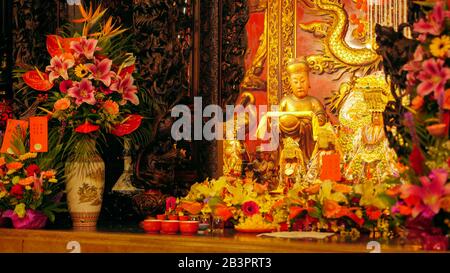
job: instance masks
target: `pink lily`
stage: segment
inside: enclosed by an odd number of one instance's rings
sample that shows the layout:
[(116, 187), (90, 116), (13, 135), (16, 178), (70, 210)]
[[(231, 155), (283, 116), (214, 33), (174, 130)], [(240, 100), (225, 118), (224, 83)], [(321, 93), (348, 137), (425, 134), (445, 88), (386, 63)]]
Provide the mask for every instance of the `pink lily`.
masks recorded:
[(95, 61), (95, 66), (94, 64), (90, 64), (89, 63), (88, 68), (92, 73), (92, 74), (90, 78), (93, 78), (102, 82), (108, 88), (111, 84), (111, 77), (116, 75), (115, 74), (115, 73), (111, 71), (112, 61), (112, 60), (106, 58), (100, 61), (96, 60)]
[(438, 1), (434, 7), (433, 12), (429, 14), (427, 20), (421, 19), (413, 25), (414, 31), (423, 34), (430, 34), (435, 36), (439, 36), (443, 30), (444, 23), (446, 18), (450, 16), (449, 11), (444, 11), (444, 4), (442, 1)]
[(121, 103), (123, 105), (128, 101), (129, 101), (135, 105), (139, 105), (139, 99), (137, 95), (136, 96), (137, 90), (138, 92), (137, 87), (133, 84), (134, 80), (131, 74), (126, 74), (123, 78), (119, 76), (116, 81), (111, 84), (110, 89), (119, 93), (122, 94), (122, 99), (123, 99)]
[(80, 82), (74, 82), (73, 87), (71, 87), (68, 91), (68, 95), (76, 99), (75, 102), (78, 106), (85, 102), (86, 103), (93, 105), (96, 103), (95, 94), (95, 89), (92, 85), (91, 81), (87, 79), (82, 79), (82, 81)]
[(417, 93), (423, 97), (429, 94), (434, 90), (434, 95), (436, 99), (439, 99), (444, 92), (446, 82), (450, 79), (450, 70), (448, 67), (444, 67), (444, 61), (440, 59), (429, 59), (424, 61), (422, 66), (422, 70), (417, 77), (421, 82), (418, 87)]
[(416, 72), (422, 69), (422, 63), (424, 54), (424, 50), (422, 46), (420, 44), (416, 49), (414, 53), (413, 59), (402, 67), (402, 70), (411, 72)]
[(49, 77), (49, 81), (52, 82), (61, 76), (63, 79), (67, 80), (68, 78), (68, 74), (67, 70), (72, 67), (74, 66), (74, 60), (69, 58), (64, 58), (63, 55), (60, 59), (60, 57), (56, 55), (50, 60), (50, 65), (46, 67), (46, 71), (50, 71)]
[(443, 196), (450, 194), (450, 184), (446, 184), (448, 176), (448, 172), (443, 169), (434, 169), (428, 177), (424, 176), (420, 177), (419, 179), (422, 185), (421, 186), (413, 185), (402, 185), (401, 189), (401, 195), (400, 197), (406, 200), (417, 200), (417, 202), (409, 202), (415, 205), (412, 209), (412, 216), (415, 217), (422, 213), (430, 216), (434, 215), (438, 213), (440, 209), (440, 204)]
[(87, 39), (83, 37), (80, 41), (72, 41), (70, 44), (70, 49), (74, 50), (74, 55), (77, 57), (84, 55), (87, 59), (93, 59), (95, 51), (101, 49), (97, 47), (98, 40), (94, 39)]

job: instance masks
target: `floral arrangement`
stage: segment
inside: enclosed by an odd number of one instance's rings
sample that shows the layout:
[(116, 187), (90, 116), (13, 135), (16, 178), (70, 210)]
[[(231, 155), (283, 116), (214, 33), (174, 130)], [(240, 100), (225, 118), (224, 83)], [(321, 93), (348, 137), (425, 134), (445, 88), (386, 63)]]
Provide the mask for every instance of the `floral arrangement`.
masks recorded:
[(47, 164), (39, 158), (37, 153), (26, 152), (23, 138), (16, 137), (13, 142), (13, 154), (0, 154), (0, 214), (1, 218), (10, 218), (15, 228), (40, 228), (44, 227), (48, 219), (53, 222), (55, 219), (55, 213), (66, 211), (64, 210), (63, 203), (59, 201), (62, 193), (62, 184), (57, 177), (57, 171), (53, 169), (41, 169)]
[(199, 214), (211, 214), (215, 216), (221, 216), (223, 220), (231, 222), (235, 228), (248, 229), (262, 228), (267, 229), (275, 229), (277, 225), (270, 213), (272, 207), (280, 197), (270, 195), (267, 190), (267, 186), (259, 184), (248, 178), (242, 179), (234, 177), (223, 176), (218, 179), (206, 180), (203, 182), (193, 184), (190, 191), (187, 196), (177, 200), (177, 206), (176, 210), (178, 213)]
[(47, 113), (52, 122), (50, 128), (56, 128), (56, 132), (49, 135), (59, 137), (63, 133), (66, 139), (66, 149), (75, 150), (72, 144), (85, 137), (94, 138), (100, 136), (104, 133), (110, 133), (120, 137), (130, 134), (140, 126), (142, 117), (132, 112), (139, 103), (138, 89), (134, 82), (133, 74), (135, 67), (135, 57), (124, 49), (126, 40), (121, 35), (125, 30), (121, 26), (115, 27), (111, 17), (102, 24), (105, 11), (99, 7), (93, 12), (92, 5), (88, 11), (80, 4), (81, 19), (74, 20), (74, 22), (83, 24), (82, 34), (76, 33), (66, 38), (56, 35), (47, 36), (47, 49), (51, 59), (44, 72), (37, 68), (23, 73), (20, 78), (25, 82), (27, 89), (19, 91), (26, 97), (31, 97), (40, 105), (39, 109)]
[(404, 167), (400, 176), (387, 182), (399, 184), (394, 188), (396, 202), (392, 209), (393, 215), (400, 219), (409, 232), (409, 237), (421, 238), (423, 242), (429, 241), (432, 236), (441, 236), (440, 242), (428, 248), (435, 249), (448, 249), (448, 243), (444, 235), (449, 233), (450, 218), (449, 209), (450, 183), (449, 185), (450, 145), (448, 139), (450, 116), (450, 73), (449, 60), (450, 54), (449, 3), (442, 1), (417, 1), (424, 11), (425, 16), (413, 24), (413, 31), (418, 42), (412, 59), (403, 66), (401, 71), (406, 77), (406, 90), (410, 103), (404, 106), (407, 110), (403, 117), (403, 123), (408, 130), (408, 134), (404, 141), (409, 149), (409, 157), (402, 159)]

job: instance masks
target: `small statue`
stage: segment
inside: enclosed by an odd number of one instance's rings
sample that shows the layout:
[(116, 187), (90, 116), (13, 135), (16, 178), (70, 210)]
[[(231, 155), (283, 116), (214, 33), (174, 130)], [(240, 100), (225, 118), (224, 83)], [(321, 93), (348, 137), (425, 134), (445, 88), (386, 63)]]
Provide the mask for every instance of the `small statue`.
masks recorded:
[(318, 128), (318, 140), (313, 155), (311, 159), (305, 179), (310, 185), (316, 182), (317, 179), (339, 181), (341, 180), (341, 168), (340, 164), (343, 159), (343, 153), (338, 141), (337, 135), (334, 128), (330, 123), (326, 123), (325, 125)]
[(281, 153), (279, 164), (280, 168), (280, 180), (278, 184), (277, 191), (281, 191), (282, 189), (289, 188), (291, 183), (299, 183), (302, 179), (306, 172), (306, 167), (304, 158), (304, 154), (300, 147), (299, 148), (299, 143), (290, 137), (283, 138), (283, 149)]
[(316, 117), (318, 125), (322, 126), (326, 123), (327, 119), (326, 113), (323, 104), (316, 98), (307, 94), (310, 87), (309, 78), (309, 68), (305, 60), (294, 59), (288, 63), (287, 70), (290, 76), (290, 85), (292, 93), (284, 97), (281, 101), (279, 110), (282, 114), (279, 119), (282, 138), (289, 137), (298, 142), (303, 154), (304, 166), (309, 161), (315, 146), (315, 141), (313, 137), (313, 122)]
[(382, 114), (386, 103), (382, 100), (381, 93), (376, 90), (367, 90), (364, 95), (366, 101), (372, 118), (371, 123), (359, 129), (353, 142), (354, 149), (350, 162), (346, 171), (346, 177), (357, 181), (365, 181), (375, 179), (377, 183), (381, 183), (388, 176), (396, 175), (397, 171), (396, 167), (397, 157), (395, 153), (389, 146), (388, 140), (385, 134)]
[(269, 190), (275, 189), (278, 184), (278, 175), (277, 168), (275, 164), (276, 160), (275, 158), (275, 154), (271, 152), (263, 151), (259, 145), (256, 149), (256, 154), (255, 158), (251, 163), (253, 171), (254, 171), (256, 180), (260, 183), (265, 184), (267, 183)]

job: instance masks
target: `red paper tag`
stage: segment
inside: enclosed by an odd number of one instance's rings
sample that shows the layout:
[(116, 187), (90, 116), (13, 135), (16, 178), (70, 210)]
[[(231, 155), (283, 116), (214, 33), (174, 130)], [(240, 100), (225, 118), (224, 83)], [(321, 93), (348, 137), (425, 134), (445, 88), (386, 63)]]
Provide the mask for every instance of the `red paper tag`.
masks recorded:
[(48, 150), (48, 121), (47, 117), (41, 117), (43, 116), (39, 117), (31, 117), (30, 120), (30, 152), (47, 152)]
[(2, 146), (0, 150), (1, 153), (10, 153), (10, 154), (14, 153), (14, 150), (12, 146), (12, 143), (14, 140), (15, 135), (18, 133), (19, 127), (21, 130), (21, 137), (25, 138), (28, 125), (27, 121), (20, 120), (8, 119), (5, 134), (3, 140)]
[(322, 156), (322, 167), (320, 177), (321, 180), (327, 180), (340, 181), (341, 179), (340, 163), (340, 159), (339, 154), (335, 153), (333, 154), (326, 154)]

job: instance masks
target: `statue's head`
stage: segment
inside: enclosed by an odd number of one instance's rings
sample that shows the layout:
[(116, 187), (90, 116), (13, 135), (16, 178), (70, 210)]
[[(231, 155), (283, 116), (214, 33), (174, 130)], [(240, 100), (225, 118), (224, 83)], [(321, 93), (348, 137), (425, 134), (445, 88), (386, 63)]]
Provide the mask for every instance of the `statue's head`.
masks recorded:
[(372, 124), (378, 126), (384, 125), (383, 124), (383, 113), (378, 111), (374, 111), (373, 113), (372, 111)]
[(290, 86), (293, 93), (297, 98), (302, 98), (308, 95), (308, 91), (310, 87), (309, 78), (309, 68), (307, 62), (303, 59), (293, 59), (288, 62), (287, 67), (287, 72), (289, 73), (290, 81)]

